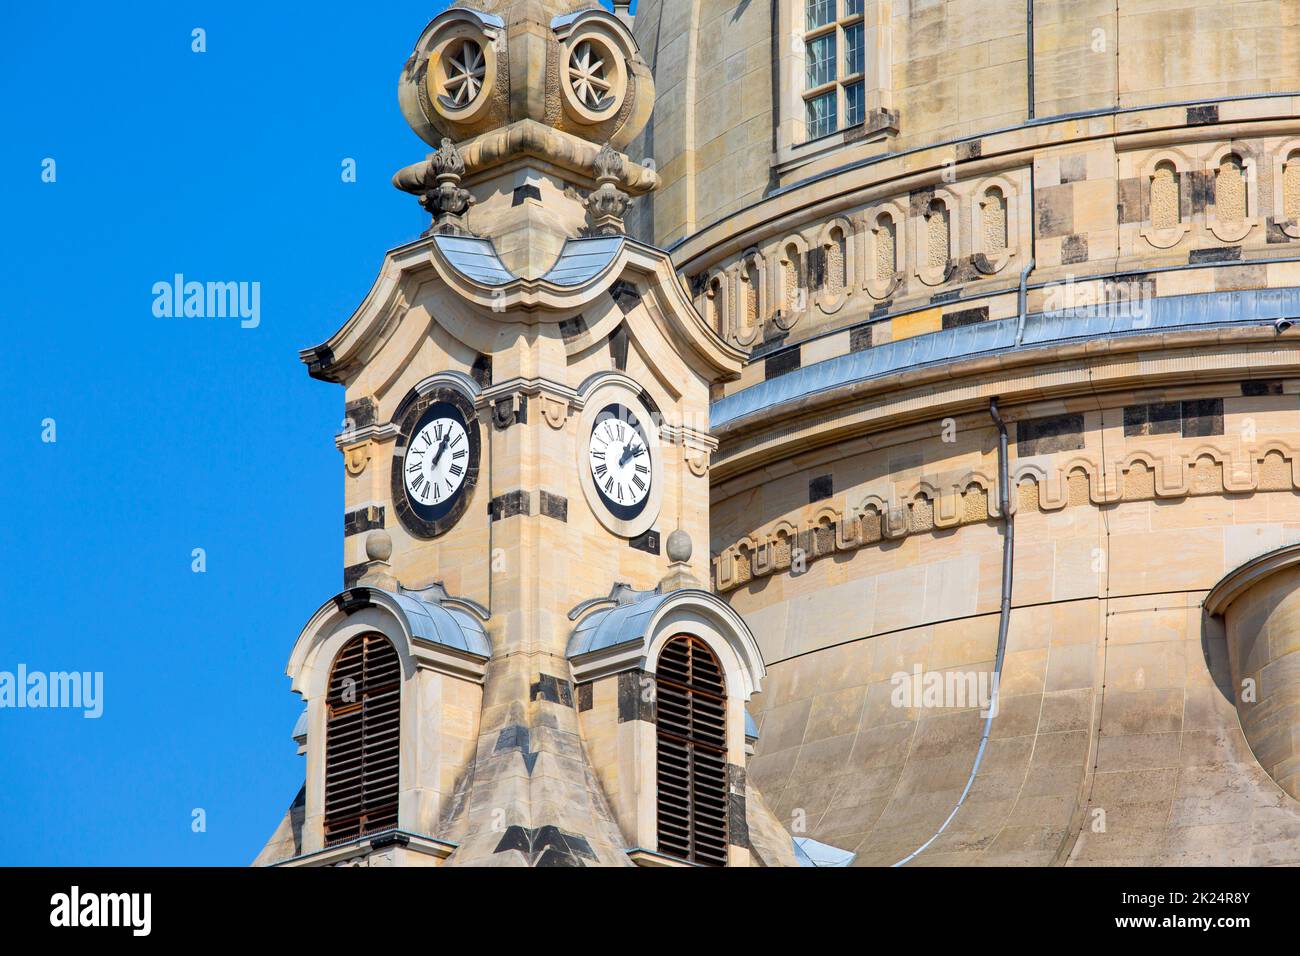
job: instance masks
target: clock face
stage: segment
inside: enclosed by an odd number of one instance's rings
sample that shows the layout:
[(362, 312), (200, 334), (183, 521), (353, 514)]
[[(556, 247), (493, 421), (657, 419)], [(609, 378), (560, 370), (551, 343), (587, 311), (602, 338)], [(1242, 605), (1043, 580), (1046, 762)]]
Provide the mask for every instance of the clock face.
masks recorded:
[(418, 537), (431, 538), (447, 531), (465, 510), (477, 478), (479, 450), (479, 434), (472, 404), (453, 390), (443, 389), (415, 401), (402, 418), (392, 466), (392, 493), (395, 510), (406, 529)]
[(640, 514), (649, 498), (653, 476), (652, 449), (642, 425), (634, 413), (622, 405), (613, 404), (604, 408), (598, 415), (593, 426), (587, 452), (591, 478), (603, 503), (615, 517), (628, 521)]
[(410, 442), (403, 465), (403, 479), (408, 499), (414, 507), (435, 511), (449, 502), (463, 486), (468, 462), (469, 446), (465, 427), (457, 414), (439, 414), (434, 417), (426, 417)]

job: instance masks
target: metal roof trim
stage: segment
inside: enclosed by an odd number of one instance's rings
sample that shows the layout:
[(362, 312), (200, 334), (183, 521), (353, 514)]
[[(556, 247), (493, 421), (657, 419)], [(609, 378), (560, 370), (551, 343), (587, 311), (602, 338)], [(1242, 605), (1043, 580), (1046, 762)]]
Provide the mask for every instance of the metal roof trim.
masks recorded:
[(1159, 298), (1138, 303), (1111, 303), (1107, 308), (1083, 307), (1028, 315), (1020, 345), (1015, 344), (1017, 317), (956, 327), (881, 345), (809, 365), (722, 398), (711, 405), (711, 425), (715, 429), (795, 399), (913, 368), (921, 368), (975, 355), (1017, 350), (1082, 339), (1182, 329), (1259, 324), (1300, 315), (1300, 288), (1290, 288), (1197, 294)]

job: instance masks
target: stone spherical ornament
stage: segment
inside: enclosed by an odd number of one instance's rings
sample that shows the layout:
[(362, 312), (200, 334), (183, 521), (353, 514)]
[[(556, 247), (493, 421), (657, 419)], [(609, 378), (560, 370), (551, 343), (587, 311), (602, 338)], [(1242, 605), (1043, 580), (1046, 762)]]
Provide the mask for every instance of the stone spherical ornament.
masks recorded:
[(477, 480), (480, 450), (480, 440), (477, 417), (472, 404), (464, 395), (452, 388), (439, 388), (406, 403), (399, 411), (400, 423), (392, 461), (391, 490), (394, 507), (403, 526), (413, 535), (423, 538), (433, 538), (448, 531), (465, 511)]
[(658, 425), (641, 399), (621, 390), (609, 389), (588, 402), (579, 424), (582, 440), (578, 458), (579, 478), (587, 501), (600, 523), (617, 535), (629, 538), (636, 537), (652, 526), (660, 511), (664, 485), (661, 446), (658, 437)]

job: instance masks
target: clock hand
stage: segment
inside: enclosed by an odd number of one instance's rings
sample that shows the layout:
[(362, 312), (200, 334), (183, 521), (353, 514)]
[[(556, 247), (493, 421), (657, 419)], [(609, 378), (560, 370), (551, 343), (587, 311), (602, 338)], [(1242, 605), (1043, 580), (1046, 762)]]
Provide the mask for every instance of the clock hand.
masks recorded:
[(429, 467), (431, 471), (436, 468), (441, 455), (447, 447), (450, 439), (450, 434), (448, 434), (442, 441), (434, 455)]
[(643, 446), (637, 446), (629, 445), (624, 450), (620, 457), (619, 464), (620, 467), (625, 464), (632, 458), (641, 456), (645, 450)]

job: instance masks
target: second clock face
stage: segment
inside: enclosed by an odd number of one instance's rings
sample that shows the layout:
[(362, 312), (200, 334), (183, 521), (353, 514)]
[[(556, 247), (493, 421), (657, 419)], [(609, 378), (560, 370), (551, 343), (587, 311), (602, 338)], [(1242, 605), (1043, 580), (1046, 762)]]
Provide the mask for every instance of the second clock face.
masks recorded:
[(641, 513), (649, 497), (653, 477), (652, 450), (643, 426), (632, 411), (621, 405), (613, 404), (604, 408), (598, 415), (593, 426), (588, 447), (588, 462), (593, 482), (602, 501), (613, 515), (624, 520), (630, 520)]

